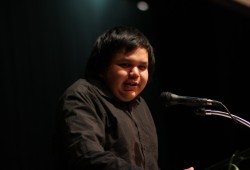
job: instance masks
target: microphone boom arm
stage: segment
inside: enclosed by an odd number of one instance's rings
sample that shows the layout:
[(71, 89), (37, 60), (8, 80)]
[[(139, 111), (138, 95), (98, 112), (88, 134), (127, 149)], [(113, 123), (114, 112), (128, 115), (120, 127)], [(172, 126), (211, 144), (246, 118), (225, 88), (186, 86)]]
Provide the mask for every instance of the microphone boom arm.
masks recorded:
[(196, 114), (201, 116), (212, 115), (220, 116), (225, 117), (231, 119), (233, 119), (238, 120), (236, 121), (250, 128), (250, 122), (249, 122), (246, 120), (240, 117), (233, 114), (230, 114), (226, 112), (214, 110), (208, 109), (198, 109), (196, 112)]

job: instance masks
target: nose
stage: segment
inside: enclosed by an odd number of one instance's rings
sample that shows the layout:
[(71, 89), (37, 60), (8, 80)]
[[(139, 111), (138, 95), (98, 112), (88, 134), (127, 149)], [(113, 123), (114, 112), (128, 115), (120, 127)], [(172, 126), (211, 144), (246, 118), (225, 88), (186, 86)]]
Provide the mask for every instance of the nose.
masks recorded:
[(133, 67), (130, 71), (129, 75), (133, 77), (138, 77), (139, 75), (139, 68), (137, 67)]

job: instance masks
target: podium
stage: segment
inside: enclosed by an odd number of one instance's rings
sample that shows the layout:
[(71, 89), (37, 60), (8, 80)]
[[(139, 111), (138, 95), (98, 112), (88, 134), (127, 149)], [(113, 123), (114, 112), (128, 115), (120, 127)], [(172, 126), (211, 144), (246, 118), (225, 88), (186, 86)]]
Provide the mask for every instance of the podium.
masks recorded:
[[(204, 170), (250, 170), (250, 148), (248, 148), (240, 152), (238, 151), (237, 151), (230, 157), (207, 168)], [(226, 117), (227, 118), (232, 119), (236, 122), (246, 126), (250, 128), (250, 123), (246, 120), (240, 117), (230, 113), (216, 110), (206, 109), (203, 108), (201, 109), (196, 110), (196, 114), (201, 116), (205, 116), (210, 115)]]
[(247, 148), (247, 149), (240, 152), (238, 151), (234, 153), (231, 157), (221, 161), (205, 169), (206, 170), (250, 170), (250, 148)]

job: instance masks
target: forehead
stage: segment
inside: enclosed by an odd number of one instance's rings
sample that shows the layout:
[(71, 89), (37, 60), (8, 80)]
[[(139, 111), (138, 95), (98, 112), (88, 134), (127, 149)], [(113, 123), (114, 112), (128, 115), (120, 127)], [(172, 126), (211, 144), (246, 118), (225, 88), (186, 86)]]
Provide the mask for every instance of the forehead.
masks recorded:
[(148, 51), (144, 48), (137, 48), (131, 51), (127, 52), (123, 50), (118, 51), (113, 57), (113, 61), (122, 60), (126, 60), (130, 61), (131, 60), (135, 61), (148, 62)]

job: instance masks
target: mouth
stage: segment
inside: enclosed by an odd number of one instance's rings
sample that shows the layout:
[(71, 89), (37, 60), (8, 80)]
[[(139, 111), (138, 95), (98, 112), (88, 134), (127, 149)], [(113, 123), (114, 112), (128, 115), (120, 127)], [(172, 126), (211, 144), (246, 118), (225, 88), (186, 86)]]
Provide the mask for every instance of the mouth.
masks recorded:
[(124, 85), (126, 91), (133, 91), (137, 90), (138, 84), (137, 82), (125, 82)]
[(124, 84), (128, 86), (137, 86), (139, 84), (136, 82), (125, 82)]

